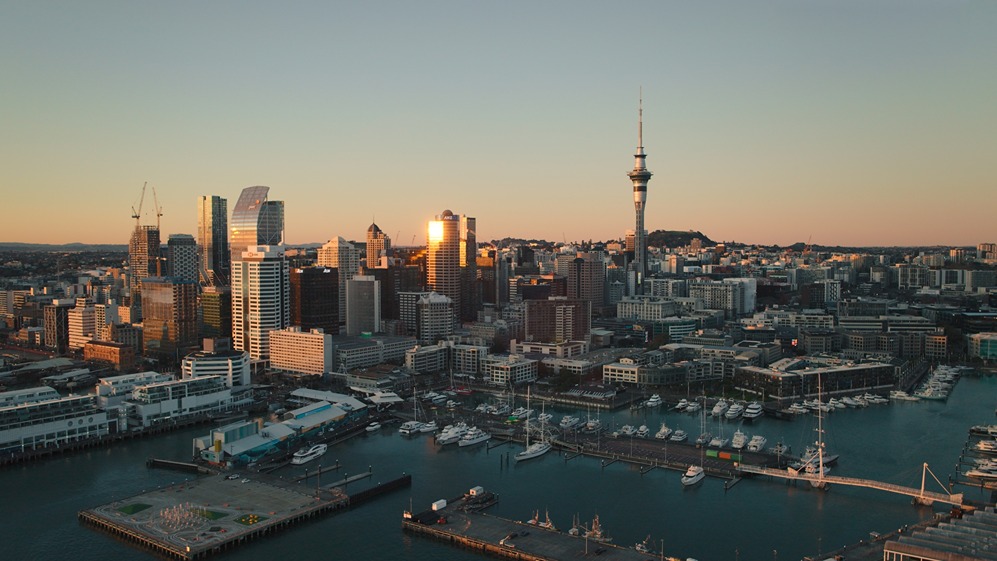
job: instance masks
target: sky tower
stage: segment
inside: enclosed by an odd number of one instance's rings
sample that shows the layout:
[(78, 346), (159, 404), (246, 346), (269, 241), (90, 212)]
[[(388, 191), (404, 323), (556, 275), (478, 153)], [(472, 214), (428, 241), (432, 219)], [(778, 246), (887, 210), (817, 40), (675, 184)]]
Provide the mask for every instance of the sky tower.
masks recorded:
[(637, 294), (641, 293), (641, 288), (646, 272), (646, 241), (644, 225), (644, 213), (646, 198), (647, 184), (652, 174), (647, 169), (645, 163), (645, 155), (642, 140), (642, 95), (639, 101), (638, 124), (638, 142), (635, 157), (635, 168), (627, 174), (633, 183), (633, 188), (636, 219), (633, 269), (635, 273), (634, 286), (634, 292)]

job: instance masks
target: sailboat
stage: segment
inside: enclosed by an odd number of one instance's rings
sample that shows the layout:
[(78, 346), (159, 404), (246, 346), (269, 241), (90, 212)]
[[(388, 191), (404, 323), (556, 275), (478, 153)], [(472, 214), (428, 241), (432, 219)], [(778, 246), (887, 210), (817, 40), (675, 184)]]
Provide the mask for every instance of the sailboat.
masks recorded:
[[(798, 473), (803, 469), (811, 486), (818, 489), (826, 489), (828, 482), (823, 478), (831, 472), (827, 464), (831, 462), (824, 455), (825, 448), (823, 423), (824, 413), (821, 409), (814, 410), (818, 420), (817, 433), (818, 437), (814, 447), (809, 447), (801, 460), (801, 464), (797, 464), (788, 468)], [(818, 372), (818, 401), (820, 401), (822, 392), (820, 376)]]
[[(399, 434), (406, 435), (411, 435), (423, 432), (425, 425), (418, 420), (420, 407), (418, 400), (417, 393), (413, 391), (413, 410), (414, 420), (404, 422), (398, 429)], [(435, 422), (433, 423), (432, 430), (436, 430)]]
[[(544, 417), (541, 417), (539, 434), (540, 438), (531, 444), (530, 439), (531, 428), (530, 425), (530, 417), (527, 415), (525, 425), (526, 447), (523, 451), (516, 454), (514, 458), (517, 462), (538, 457), (545, 454), (550, 451), (551, 445), (545, 437), (545, 424)], [(530, 406), (530, 394), (528, 388), (527, 405), (528, 410)]]

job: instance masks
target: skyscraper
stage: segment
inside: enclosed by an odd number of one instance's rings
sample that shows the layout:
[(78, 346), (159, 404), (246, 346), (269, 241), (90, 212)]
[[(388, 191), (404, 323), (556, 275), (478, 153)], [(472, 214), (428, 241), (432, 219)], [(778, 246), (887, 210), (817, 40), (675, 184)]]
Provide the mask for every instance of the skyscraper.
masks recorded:
[(201, 293), (201, 316), (200, 338), (227, 338), (232, 336), (232, 313), (231, 290), (229, 286), (207, 286)]
[(198, 249), (194, 237), (188, 234), (173, 234), (169, 236), (167, 247), (167, 269), (168, 275), (197, 283), (200, 276), (198, 272)]
[(263, 186), (246, 187), (242, 192), (232, 213), (230, 243), (231, 261), (239, 259), (244, 251), (255, 246), (278, 246), (283, 244), (284, 222), (284, 201), (268, 201), (269, 187)]
[(195, 280), (175, 277), (148, 277), (143, 284), (142, 300), (143, 322), (143, 340), (144, 352), (148, 355), (158, 355), (162, 357), (170, 357), (177, 360), (198, 346), (197, 296), (197, 285)]
[(334, 335), (339, 334), (339, 318), (340, 314), (338, 306), (339, 296), (338, 285), (339, 281), (338, 270), (334, 268), (318, 266), (319, 267), (295, 267), (290, 270), (290, 324), (299, 327), (306, 332), (319, 327), (326, 333)]
[(380, 291), (380, 283), (374, 276), (357, 275), (347, 282), (347, 304), (346, 315), (347, 335), (356, 336), (366, 333), (374, 333), (380, 331), (381, 312)]
[(288, 326), (290, 318), (289, 293), (289, 269), (282, 246), (251, 246), (232, 262), (232, 329), (233, 347), (237, 350), (245, 350), (253, 359), (265, 359), (269, 357), (269, 331), (282, 329)]
[(136, 225), (129, 242), (129, 265), (128, 286), (135, 301), (140, 300), (141, 284), (142, 280), (150, 276), (155, 276), (157, 264), (160, 257), (160, 233), (158, 227), (149, 225), (145, 226)]
[(199, 274), (202, 285), (225, 285), (229, 283), (230, 257), (228, 242), (228, 235), (227, 200), (218, 196), (200, 196), (198, 200), (198, 235), (197, 239), (200, 255), (200, 263)]
[(460, 260), (461, 290), (460, 307), (454, 310), (463, 321), (474, 321), (479, 307), (480, 297), (479, 293), (481, 284), (478, 278), (477, 269), (476, 218), (461, 215), (460, 220)]
[(335, 237), (318, 249), (317, 258), (317, 265), (336, 269), (339, 275), (338, 288), (338, 312), (340, 323), (344, 322), (346, 318), (347, 301), (346, 294), (347, 282), (359, 273), (359, 251), (342, 237)]
[(367, 231), (366, 244), (366, 267), (372, 269), (380, 266), (380, 256), (387, 253), (391, 247), (391, 239), (373, 222)]
[(640, 293), (642, 284), (646, 273), (646, 233), (644, 229), (644, 214), (646, 198), (647, 184), (653, 174), (646, 169), (644, 149), (642, 143), (642, 99), (639, 106), (638, 143), (635, 158), (635, 168), (627, 174), (633, 183), (634, 202), (636, 215), (633, 270), (635, 271), (635, 292)]
[(427, 251), (426, 261), (427, 265), (427, 288), (447, 297), (451, 300), (455, 312), (455, 316), (459, 317), (461, 306), (461, 263), (465, 258), (461, 253), (461, 216), (453, 214), (450, 210), (445, 210), (441, 215), (437, 216), (436, 220), (428, 222)]

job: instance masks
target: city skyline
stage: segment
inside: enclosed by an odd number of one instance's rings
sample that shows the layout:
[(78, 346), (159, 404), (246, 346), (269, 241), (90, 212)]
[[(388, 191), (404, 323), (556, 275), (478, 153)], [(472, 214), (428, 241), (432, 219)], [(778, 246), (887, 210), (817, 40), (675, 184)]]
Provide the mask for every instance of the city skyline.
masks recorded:
[[(577, 240), (621, 239), (634, 225), (630, 171), (639, 88), (643, 88), (643, 142), (655, 174), (646, 230), (699, 230), (714, 240), (783, 245), (810, 240), (819, 245), (973, 245), (995, 238), (990, 212), (997, 200), (989, 151), (997, 142), (997, 77), (992, 73), (997, 7), (992, 3), (882, 2), (730, 3), (709, 6), (678, 3), (500, 5), (426, 4), (272, 6), (265, 4), (140, 6), (9, 3), (0, 26), (6, 77), (2, 180), (5, 206), (0, 242), (127, 244), (143, 181), (156, 188), (163, 209), (161, 240), (175, 233), (197, 234), (197, 198), (216, 194), (233, 204), (246, 186), (269, 185), (284, 203), (287, 244), (321, 243), (339, 235), (359, 242), (373, 220), (397, 246), (424, 244), (427, 219), (447, 207), (480, 219), (479, 241), (510, 237)], [(156, 223), (149, 200), (141, 224)]]

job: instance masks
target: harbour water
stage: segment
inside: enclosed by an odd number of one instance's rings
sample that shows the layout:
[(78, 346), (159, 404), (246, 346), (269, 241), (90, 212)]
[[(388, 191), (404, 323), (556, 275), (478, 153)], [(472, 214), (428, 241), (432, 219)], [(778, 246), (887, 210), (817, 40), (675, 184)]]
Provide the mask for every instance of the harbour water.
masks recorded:
[[(566, 531), (576, 514), (583, 523), (597, 515), (616, 544), (630, 546), (648, 536), (656, 551), (663, 542), (665, 554), (704, 561), (782, 559), (793, 560), (867, 539), (871, 531), (883, 533), (933, 517), (947, 506), (913, 507), (909, 498), (868, 489), (835, 486), (823, 493), (801, 483), (748, 478), (726, 492), (722, 481), (711, 477), (695, 487), (682, 487), (679, 472), (656, 469), (641, 476), (638, 467), (617, 462), (602, 469), (599, 460), (580, 457), (566, 461), (554, 452), (520, 464), (510, 459), (519, 446), (438, 449), (429, 436), (400, 437), (393, 427), (334, 446), (319, 461), (279, 471), (285, 478), (339, 460), (348, 475), (374, 469), (374, 482), (412, 473), (413, 487), (348, 511), (308, 523), (218, 557), (251, 560), (293, 559), (298, 561), (334, 558), (346, 561), (375, 559), (478, 560), (480, 555), (401, 532), (400, 513), (411, 504), (419, 511), (437, 499), (451, 497), (477, 484), (500, 494), (500, 502), (488, 512), (509, 518), (527, 520), (537, 509)], [(207, 431), (201, 427), (0, 471), (5, 520), (0, 529), (5, 559), (93, 560), (153, 558), (134, 547), (77, 524), (77, 511), (192, 477), (185, 474), (144, 467), (147, 457), (189, 459), (192, 437)], [(993, 423), (997, 398), (997, 376), (965, 377), (958, 383), (947, 401), (903, 402), (837, 411), (826, 418), (827, 449), (841, 456), (833, 474), (874, 479), (915, 487), (920, 486), (923, 461), (946, 483), (954, 470), (971, 425)], [(660, 408), (633, 412), (626, 410), (601, 415), (604, 427), (646, 424), (654, 433), (664, 419), (671, 428), (682, 428), (694, 436), (699, 433), (700, 418)], [(815, 439), (813, 422), (806, 417), (791, 421), (760, 418), (742, 430), (767, 436), (770, 446), (782, 439), (797, 452)], [(969, 500), (987, 500), (991, 493), (957, 485)], [(568, 410), (554, 408), (555, 421)], [(726, 425), (724, 431), (728, 437), (737, 425)]]

